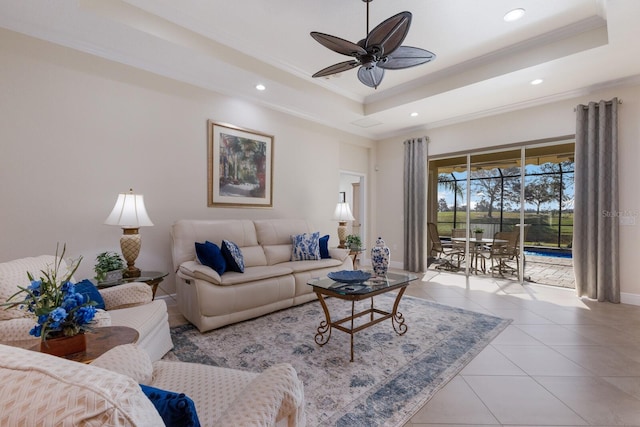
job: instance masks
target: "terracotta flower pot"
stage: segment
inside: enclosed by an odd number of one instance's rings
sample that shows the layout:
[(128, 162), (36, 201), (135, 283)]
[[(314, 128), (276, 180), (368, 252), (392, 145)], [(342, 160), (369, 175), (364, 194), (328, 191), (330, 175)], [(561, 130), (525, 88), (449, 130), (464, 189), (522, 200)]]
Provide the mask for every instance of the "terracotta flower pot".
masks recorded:
[(75, 353), (86, 351), (86, 339), (84, 334), (82, 333), (69, 337), (64, 336), (52, 338), (48, 338), (47, 340), (40, 343), (40, 351), (44, 353), (51, 354), (57, 356), (64, 356)]

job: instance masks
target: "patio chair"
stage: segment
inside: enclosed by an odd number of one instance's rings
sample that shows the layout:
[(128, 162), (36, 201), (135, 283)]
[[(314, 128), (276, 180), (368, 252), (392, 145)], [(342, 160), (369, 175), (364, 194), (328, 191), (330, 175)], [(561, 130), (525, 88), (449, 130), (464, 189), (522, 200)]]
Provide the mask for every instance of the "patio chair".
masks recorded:
[(467, 229), (463, 228), (456, 228), (451, 230), (452, 247), (462, 254), (464, 254), (466, 250), (466, 242), (455, 241), (452, 239), (459, 238), (464, 238), (468, 237)]
[[(491, 260), (491, 266), (490, 270), (493, 275), (496, 271), (502, 276), (506, 273), (519, 275), (519, 258), (520, 254), (518, 245), (519, 241), (519, 230), (507, 232), (495, 232), (493, 242), (486, 253), (485, 257)], [(516, 261), (516, 269), (507, 264), (508, 261)]]
[(437, 227), (435, 223), (429, 222), (428, 227), (429, 242), (430, 246), (429, 252), (429, 256), (436, 258), (435, 263), (438, 264), (435, 269), (445, 269), (451, 271), (460, 269), (460, 264), (464, 256), (464, 247), (461, 252), (459, 245), (455, 246), (449, 242), (444, 243), (440, 238), (438, 232)]

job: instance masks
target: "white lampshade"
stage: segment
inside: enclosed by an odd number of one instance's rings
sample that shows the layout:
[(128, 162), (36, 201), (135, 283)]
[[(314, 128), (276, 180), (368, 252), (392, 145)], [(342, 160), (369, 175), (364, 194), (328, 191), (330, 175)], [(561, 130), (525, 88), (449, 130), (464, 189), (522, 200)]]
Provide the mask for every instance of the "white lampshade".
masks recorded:
[(334, 214), (333, 220), (341, 221), (351, 221), (355, 220), (349, 206), (347, 202), (341, 202), (337, 204)]
[(123, 228), (138, 228), (144, 226), (154, 226), (148, 215), (144, 204), (143, 195), (133, 193), (132, 188), (129, 193), (121, 193), (119, 194), (114, 207), (112, 211), (105, 221), (105, 224), (119, 226)]

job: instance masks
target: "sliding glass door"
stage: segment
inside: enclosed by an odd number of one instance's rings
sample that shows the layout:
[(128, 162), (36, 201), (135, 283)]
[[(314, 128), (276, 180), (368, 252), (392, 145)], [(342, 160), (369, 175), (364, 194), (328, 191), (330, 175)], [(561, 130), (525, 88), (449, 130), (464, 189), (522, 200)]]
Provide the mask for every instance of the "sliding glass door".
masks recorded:
[(467, 274), (488, 274), (523, 281), (530, 278), (526, 272), (525, 251), (532, 248), (570, 251), (573, 219), (573, 141), (551, 143), (526, 146), (431, 159), (429, 163), (430, 190), (428, 219), (437, 224), (438, 238), (450, 247), (462, 241), (464, 248), (464, 260), (459, 269)]

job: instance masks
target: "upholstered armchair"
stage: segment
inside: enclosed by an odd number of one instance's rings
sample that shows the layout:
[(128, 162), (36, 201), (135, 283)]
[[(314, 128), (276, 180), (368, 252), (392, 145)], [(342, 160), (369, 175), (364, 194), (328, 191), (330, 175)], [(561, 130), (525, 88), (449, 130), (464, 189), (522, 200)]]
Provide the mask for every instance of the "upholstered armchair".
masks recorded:
[[(135, 282), (99, 290), (105, 304), (105, 310), (99, 310), (94, 321), (93, 327), (116, 326), (127, 326), (135, 329), (139, 332), (138, 345), (147, 352), (152, 360), (158, 360), (173, 347), (169, 330), (167, 309), (164, 300), (153, 300), (151, 288), (144, 283)], [(28, 271), (36, 278), (40, 276), (42, 271), (52, 267), (56, 259), (54, 256), (44, 255), (43, 256), (23, 258), (0, 264), (0, 304), (4, 303), (19, 290), (17, 286), (26, 287), (30, 284), (27, 274)], [(35, 319), (26, 312), (17, 308), (0, 307), (0, 342), (22, 341), (34, 338), (28, 334), (35, 324)], [(62, 260), (61, 269), (66, 269), (66, 264)]]
[(99, 367), (132, 378), (139, 383), (166, 390), (182, 393), (193, 399), (200, 422), (203, 427), (265, 426), (300, 427), (306, 424), (304, 396), (304, 387), (294, 368), (288, 363), (277, 364), (267, 368), (261, 373), (257, 373), (201, 364), (163, 360), (152, 363), (134, 343), (115, 347), (92, 362), (90, 366)]
[[(303, 427), (306, 421), (303, 384), (290, 364), (284, 363), (268, 367), (261, 373), (256, 373), (192, 363), (161, 361), (152, 362), (147, 353), (134, 344), (115, 347), (87, 365), (49, 355), (0, 344), (0, 375), (2, 379), (0, 401), (0, 424), (14, 426), (49, 425), (53, 426), (66, 425), (154, 426), (167, 425), (192, 425), (181, 422), (171, 423), (172, 419), (184, 421), (180, 416), (186, 405), (190, 415), (190, 407), (182, 393), (192, 400), (198, 419), (203, 427), (269, 426), (288, 427)], [(152, 387), (160, 393), (154, 395), (145, 394), (140, 384)]]

